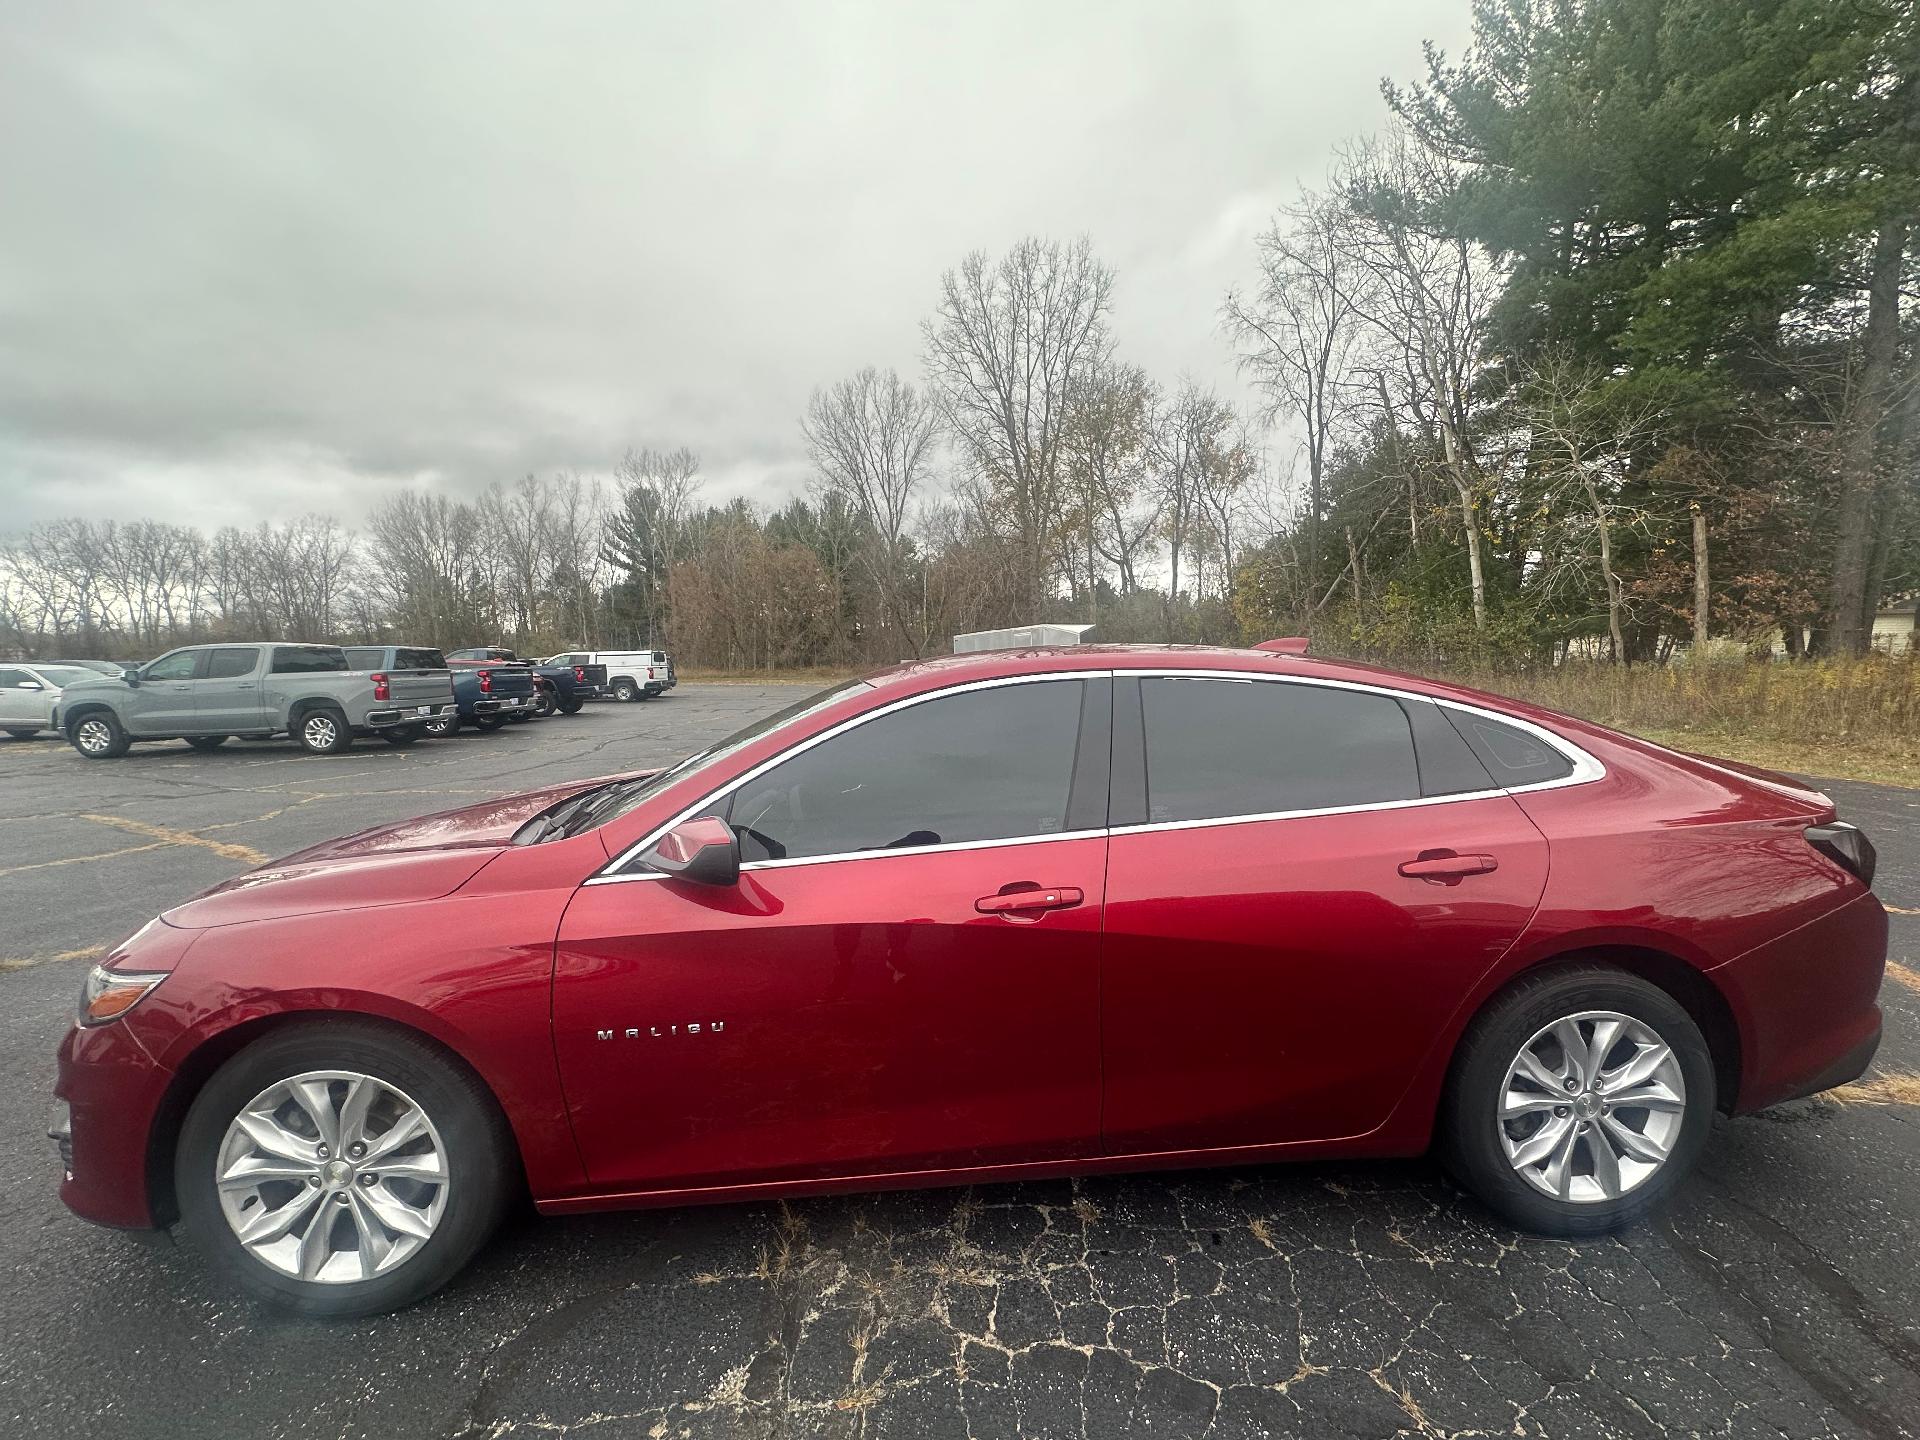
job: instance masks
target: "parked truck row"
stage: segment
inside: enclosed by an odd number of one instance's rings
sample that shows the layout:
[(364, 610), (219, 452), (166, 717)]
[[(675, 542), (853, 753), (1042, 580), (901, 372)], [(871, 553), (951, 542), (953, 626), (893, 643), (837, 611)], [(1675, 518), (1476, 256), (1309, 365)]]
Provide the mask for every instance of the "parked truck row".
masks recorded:
[(361, 736), (377, 736), (396, 747), (453, 734), (465, 725), (483, 731), (553, 713), (574, 714), (593, 698), (642, 698), (672, 687), (671, 660), (661, 652), (647, 652), (643, 666), (621, 654), (621, 684), (610, 683), (608, 665), (590, 652), (575, 652), (525, 663), (504, 647), (475, 647), (446, 654), (435, 648), (397, 645), (355, 646), (263, 642), (192, 645), (172, 650), (142, 665), (63, 661), (0, 663), (0, 729), (21, 740), (54, 729), (89, 759), (116, 758), (138, 741), (183, 739), (196, 750), (214, 750), (231, 738), (258, 739), (287, 735), (311, 754), (337, 753)]

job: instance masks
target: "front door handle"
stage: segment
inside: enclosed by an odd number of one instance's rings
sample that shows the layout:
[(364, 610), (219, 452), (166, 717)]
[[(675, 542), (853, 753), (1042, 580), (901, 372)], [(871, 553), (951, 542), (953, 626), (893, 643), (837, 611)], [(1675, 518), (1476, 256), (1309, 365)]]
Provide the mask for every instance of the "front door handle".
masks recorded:
[(1495, 857), (1482, 854), (1462, 855), (1447, 851), (1424, 851), (1415, 859), (1401, 863), (1397, 869), (1401, 875), (1440, 883), (1453, 884), (1466, 876), (1488, 873), (1498, 869)]
[(976, 899), (975, 910), (985, 914), (1024, 915), (1077, 906), (1084, 902), (1084, 891), (1075, 887), (1035, 887), (1011, 890)]

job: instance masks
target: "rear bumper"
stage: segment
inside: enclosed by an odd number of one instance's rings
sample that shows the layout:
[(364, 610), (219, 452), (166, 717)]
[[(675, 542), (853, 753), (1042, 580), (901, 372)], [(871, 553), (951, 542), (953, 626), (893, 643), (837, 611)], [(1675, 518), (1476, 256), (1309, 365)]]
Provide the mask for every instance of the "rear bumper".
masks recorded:
[(1835, 910), (1708, 972), (1728, 1001), (1741, 1035), (1741, 1078), (1733, 1113), (1748, 1113), (1857, 1079), (1870, 1063), (1880, 1040), (1882, 1017), (1877, 1001), (1884, 970), (1888, 933), (1887, 914), (1873, 894), (1864, 893)]
[(538, 708), (538, 699), (535, 695), (491, 697), (473, 702), (471, 714), (481, 717), (502, 714), (508, 715), (527, 712)]
[(405, 724), (424, 723), (430, 720), (446, 718), (457, 713), (457, 704), (453, 702), (443, 702), (424, 706), (411, 706), (384, 708), (369, 711), (363, 723), (365, 728), (377, 730)]

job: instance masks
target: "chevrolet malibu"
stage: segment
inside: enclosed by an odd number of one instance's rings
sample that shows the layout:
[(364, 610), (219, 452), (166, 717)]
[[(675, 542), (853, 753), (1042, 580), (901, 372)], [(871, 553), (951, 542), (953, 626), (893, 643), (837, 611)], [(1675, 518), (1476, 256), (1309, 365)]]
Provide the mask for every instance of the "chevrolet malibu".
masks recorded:
[(1746, 1114), (1859, 1076), (1877, 1048), (1887, 917), (1870, 889), (1874, 849), (1824, 796), (1782, 777), (1675, 753), (1589, 724), (1475, 692), (1315, 658), (1273, 641), (1253, 650), (1098, 647), (967, 655), (901, 667), (808, 698), (663, 771), (572, 784), (371, 830), (267, 864), (160, 915), (91, 972), (58, 1060), (65, 1203), (84, 1218), (121, 1228), (181, 1225), (206, 1255), (267, 1301), (317, 1316), (380, 1312), (429, 1294), (463, 1266), (517, 1195), (548, 1214), (1092, 1172), (1435, 1152), (1458, 1181), (1515, 1226), (1579, 1237), (1629, 1224), (1675, 1189), (1706, 1143), (1713, 1113)]

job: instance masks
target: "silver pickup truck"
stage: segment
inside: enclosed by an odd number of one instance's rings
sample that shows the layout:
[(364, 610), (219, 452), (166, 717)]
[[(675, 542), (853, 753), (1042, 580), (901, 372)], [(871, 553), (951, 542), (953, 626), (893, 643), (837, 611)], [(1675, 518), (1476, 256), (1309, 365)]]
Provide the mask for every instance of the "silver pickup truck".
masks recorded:
[(308, 753), (327, 754), (347, 749), (356, 733), (376, 733), (397, 746), (418, 741), (431, 721), (456, 713), (452, 682), (445, 669), (354, 672), (340, 647), (305, 644), (260, 643), (192, 646), (172, 651), (121, 677), (78, 681), (64, 687), (52, 722), (85, 757), (99, 759), (122, 756), (134, 740), (184, 739), (197, 750), (213, 750), (231, 736), (256, 738), (289, 733)]

